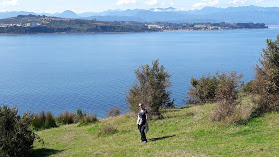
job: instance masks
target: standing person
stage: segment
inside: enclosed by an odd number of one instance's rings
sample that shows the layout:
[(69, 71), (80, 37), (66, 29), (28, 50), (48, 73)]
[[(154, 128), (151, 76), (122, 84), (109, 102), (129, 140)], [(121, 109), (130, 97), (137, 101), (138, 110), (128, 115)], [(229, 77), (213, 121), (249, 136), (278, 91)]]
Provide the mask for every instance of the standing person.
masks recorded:
[(141, 142), (145, 142), (146, 143), (147, 141), (146, 136), (144, 131), (146, 131), (146, 134), (149, 130), (149, 129), (147, 121), (148, 116), (147, 115), (148, 113), (143, 104), (139, 104), (139, 111), (138, 118), (137, 122), (138, 128), (141, 134)]

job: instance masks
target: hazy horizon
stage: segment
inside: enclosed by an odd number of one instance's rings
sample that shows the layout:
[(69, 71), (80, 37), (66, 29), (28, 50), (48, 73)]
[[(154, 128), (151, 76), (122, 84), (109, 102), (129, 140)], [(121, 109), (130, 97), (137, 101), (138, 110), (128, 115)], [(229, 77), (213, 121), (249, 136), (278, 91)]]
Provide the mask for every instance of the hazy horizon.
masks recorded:
[(186, 1), (178, 0), (108, 0), (104, 1), (90, 0), (84, 0), (82, 4), (77, 0), (62, 0), (58, 1), (52, 0), (45, 1), (45, 0), (38, 1), (32, 0), (0, 0), (0, 12), (23, 11), (38, 13), (49, 13), (51, 14), (56, 13), (60, 13), (66, 10), (71, 10), (78, 14), (86, 12), (101, 12), (109, 10), (116, 10), (139, 9), (164, 8), (173, 7), (179, 10), (192, 10), (201, 9), (205, 7), (215, 7), (220, 8), (235, 7), (248, 6), (271, 7), (279, 7), (279, 4), (277, 0), (190, 0)]
[[(90, 11), (80, 12), (76, 12), (73, 10), (68, 9), (58, 12), (37, 12), (25, 10), (13, 11), (0, 11), (1, 12), (32, 12), (38, 14), (44, 14), (42, 13), (51, 14), (62, 13), (66, 11), (71, 11), (77, 14), (81, 14), (90, 12), (99, 13), (100, 13), (108, 11), (120, 11), (133, 10), (137, 9), (142, 10), (150, 10), (155, 9), (153, 10), (160, 8), (162, 9), (173, 8), (176, 10), (174, 11), (186, 11), (197, 10), (201, 10), (205, 8), (209, 7), (211, 6), (207, 6), (199, 9), (194, 9), (184, 10), (170, 6), (168, 7), (162, 7), (146, 8), (140, 8), (128, 9), (130, 8), (126, 9), (111, 9), (100, 11)], [(247, 7), (251, 6), (260, 7), (265, 7), (263, 6), (248, 5), (246, 6), (238, 6), (222, 7), (214, 7), (217, 8), (223, 8), (226, 9), (224, 8), (236, 7), (234, 8), (241, 7)], [(277, 7), (279, 7), (278, 5)]]

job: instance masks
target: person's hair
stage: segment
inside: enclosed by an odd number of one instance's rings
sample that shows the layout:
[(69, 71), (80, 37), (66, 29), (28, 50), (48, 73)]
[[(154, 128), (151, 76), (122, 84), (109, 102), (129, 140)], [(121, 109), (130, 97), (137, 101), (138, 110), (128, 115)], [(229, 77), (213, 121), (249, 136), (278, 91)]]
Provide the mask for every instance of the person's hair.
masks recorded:
[(139, 106), (142, 106), (140, 107), (144, 108), (144, 104), (142, 103), (140, 103)]

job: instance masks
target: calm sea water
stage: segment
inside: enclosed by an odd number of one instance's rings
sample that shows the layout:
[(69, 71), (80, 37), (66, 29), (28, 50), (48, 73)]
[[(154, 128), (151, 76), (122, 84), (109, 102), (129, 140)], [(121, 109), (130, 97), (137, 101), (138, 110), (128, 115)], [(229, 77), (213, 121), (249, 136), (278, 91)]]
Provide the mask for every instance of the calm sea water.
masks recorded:
[(215, 31), (175, 32), (143, 33), (117, 34), (76, 34), (54, 35), (20, 35), (0, 36), (0, 104), (5, 104), (10, 106), (17, 105), (20, 113), (30, 110), (32, 112), (39, 112), (42, 110), (50, 110), (56, 115), (66, 110), (73, 111), (80, 109), (84, 110), (88, 113), (96, 113), (98, 117), (105, 117), (108, 109), (115, 105), (119, 106), (123, 114), (128, 111), (125, 100), (125, 95), (135, 81), (134, 70), (138, 68), (141, 64), (151, 64), (152, 60), (160, 59), (160, 63), (172, 74), (172, 97), (176, 99), (175, 104), (179, 106), (183, 105), (187, 90), (190, 84), (191, 77), (199, 77), (206, 73), (236, 71), (244, 74), (243, 81), (248, 81), (253, 78), (254, 72), (253, 67), (257, 64), (261, 49), (266, 47), (265, 41), (267, 38), (276, 39), (277, 34), (279, 34), (279, 28), (272, 28), (270, 29), (247, 30)]

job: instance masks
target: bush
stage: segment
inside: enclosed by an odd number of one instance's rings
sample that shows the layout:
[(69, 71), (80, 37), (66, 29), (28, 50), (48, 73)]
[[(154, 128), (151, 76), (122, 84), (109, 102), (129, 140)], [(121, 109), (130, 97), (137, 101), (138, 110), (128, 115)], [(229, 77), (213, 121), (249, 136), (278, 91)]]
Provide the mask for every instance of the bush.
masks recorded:
[(83, 118), (79, 120), (79, 125), (78, 126), (88, 125), (89, 123), (93, 123), (98, 122), (97, 116), (96, 115), (92, 115), (88, 116), (89, 115), (85, 115), (82, 117)]
[(241, 90), (242, 93), (247, 94), (257, 93), (254, 86), (254, 80), (252, 80), (248, 82)]
[(213, 112), (211, 118), (214, 121), (220, 121), (224, 120), (229, 117), (233, 116), (237, 113), (236, 111), (236, 107), (238, 103), (237, 100), (239, 96), (239, 92), (242, 86), (243, 86), (243, 82), (239, 80), (243, 77), (243, 75), (239, 75), (238, 76), (236, 72), (232, 72), (227, 75), (226, 73), (222, 73), (221, 75), (218, 74), (219, 83), (216, 94), (217, 105), (215, 110)]
[(50, 128), (57, 127), (54, 116), (53, 116), (51, 112), (49, 112), (51, 111), (47, 112), (45, 123), (45, 127), (46, 129)]
[(79, 121), (83, 119), (83, 117), (87, 114), (83, 114), (82, 110), (78, 109), (77, 112), (76, 117), (76, 121)]
[[(219, 83), (217, 76), (205, 75), (204, 75), (199, 79), (191, 78), (191, 83), (192, 87), (190, 89), (189, 87), (189, 92), (186, 94), (188, 95), (187, 99), (186, 104), (197, 104), (214, 102), (216, 101), (215, 97), (217, 88)], [(218, 75), (217, 73), (216, 75)]]
[(33, 116), (32, 125), (35, 130), (38, 130), (44, 128), (46, 118), (45, 113), (43, 110), (40, 114), (33, 114)]
[(120, 109), (116, 106), (113, 108), (109, 109), (107, 113), (108, 114), (108, 118), (109, 117), (119, 116), (120, 114)]
[(102, 126), (101, 126), (100, 130), (98, 134), (99, 136), (102, 135), (109, 135), (114, 134), (118, 131), (117, 130), (112, 124), (107, 124)]
[(255, 87), (258, 92), (258, 93), (255, 97), (254, 95), (255, 101), (254, 102), (259, 105), (258, 106), (254, 113), (255, 116), (258, 116), (266, 112), (273, 111), (278, 111), (279, 109), (279, 34), (276, 41), (272, 42), (272, 40), (268, 39), (267, 42), (267, 48), (263, 50), (262, 54), (262, 59), (258, 60), (260, 61), (260, 65), (257, 65), (255, 69), (256, 70), (255, 81)]
[(33, 116), (32, 125), (35, 130), (43, 129), (54, 128), (52, 127), (57, 127), (55, 120), (55, 119), (52, 114), (51, 112), (47, 112), (46, 116), (44, 111), (43, 111), (39, 114), (34, 114)]
[(10, 108), (6, 106), (2, 106), (4, 107), (0, 107), (0, 137), (1, 135), (0, 142), (0, 155), (3, 156), (18, 157), (22, 157), (29, 156), (32, 150), (34, 140), (39, 137), (30, 129), (30, 127), (32, 119), (29, 113), (26, 113), (21, 116), (18, 115), (18, 110), (14, 107), (15, 108)]
[(126, 101), (128, 102), (128, 106), (130, 110), (136, 113), (138, 112), (138, 105), (139, 103), (143, 103), (150, 114), (160, 114), (159, 109), (162, 107), (172, 107), (174, 102), (170, 100), (171, 91), (166, 90), (171, 86), (170, 77), (172, 76), (166, 71), (163, 65), (159, 66), (159, 60), (156, 60), (152, 62), (152, 66), (146, 65), (141, 65), (135, 72), (137, 80), (137, 81), (132, 87), (129, 91), (128, 95), (126, 97)]
[(98, 121), (97, 116), (92, 114), (90, 116), (88, 115), (84, 112), (82, 112), (79, 108), (77, 111), (76, 119), (79, 123), (78, 127), (82, 126), (87, 125), (90, 123), (94, 123)]
[(59, 123), (64, 124), (72, 124), (76, 122), (75, 119), (76, 115), (74, 113), (67, 111), (65, 111), (65, 112), (59, 115), (58, 118), (57, 117)]
[(234, 111), (232, 115), (225, 118), (224, 121), (225, 123), (230, 124), (247, 124), (248, 120), (251, 118), (252, 112), (254, 108), (254, 107), (250, 105), (246, 106), (241, 104), (235, 106)]

